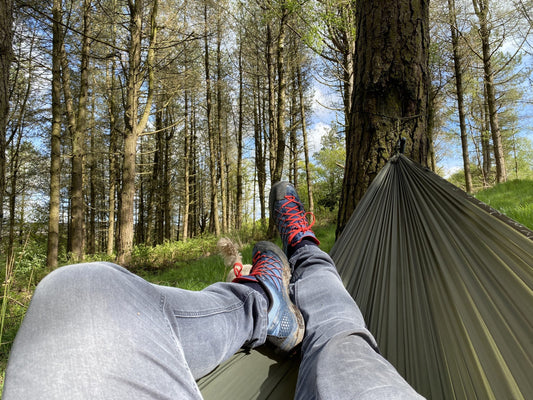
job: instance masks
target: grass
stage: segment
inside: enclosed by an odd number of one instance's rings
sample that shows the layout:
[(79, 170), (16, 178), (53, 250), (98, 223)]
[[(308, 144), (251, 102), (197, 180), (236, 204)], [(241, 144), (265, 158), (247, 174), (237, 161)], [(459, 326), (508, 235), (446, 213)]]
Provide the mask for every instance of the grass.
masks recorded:
[(512, 180), (478, 192), (475, 197), (504, 214), (510, 218), (533, 230), (533, 180)]
[[(145, 246), (138, 246), (133, 254), (130, 268), (139, 275), (150, 282), (161, 285), (177, 287), (189, 290), (200, 290), (217, 281), (224, 281), (229, 269), (224, 266), (222, 258), (216, 252), (216, 243), (217, 239), (213, 236), (208, 236), (204, 238), (192, 239), (185, 243), (181, 242), (171, 242), (152, 248)], [(313, 228), (321, 242), (320, 247), (328, 253), (334, 243), (335, 237), (335, 223), (331, 217), (325, 216)], [(251, 263), (253, 247), (256, 241), (265, 239), (258, 237), (242, 244), (241, 252), (243, 259), (243, 263)], [(279, 237), (272, 241), (281, 247), (281, 241)], [(241, 240), (233, 238), (238, 244)]]
[[(155, 247), (139, 245), (135, 247), (128, 268), (145, 279), (156, 284), (183, 288), (190, 290), (200, 290), (217, 281), (224, 281), (228, 271), (224, 266), (222, 259), (216, 252), (217, 237), (210, 235), (183, 242), (167, 242)], [(18, 256), (15, 263), (7, 297), (10, 301), (4, 305), (4, 329), (0, 354), (0, 392), (3, 382), (3, 376), (11, 343), (15, 336), (36, 284), (46, 273), (46, 256), (44, 244), (36, 241), (24, 249)], [(514, 180), (477, 193), (476, 197), (487, 204), (533, 230), (533, 180)], [(320, 247), (328, 253), (335, 241), (335, 213), (325, 214), (318, 212), (317, 223), (312, 227), (321, 242)], [(231, 235), (232, 239), (243, 243), (241, 251), (244, 263), (251, 263), (253, 244), (259, 240), (263, 240), (262, 235), (254, 230), (253, 233), (243, 232)], [(106, 255), (95, 255), (86, 261), (106, 260), (111, 261)], [(278, 237), (274, 242), (281, 246), (281, 241)]]

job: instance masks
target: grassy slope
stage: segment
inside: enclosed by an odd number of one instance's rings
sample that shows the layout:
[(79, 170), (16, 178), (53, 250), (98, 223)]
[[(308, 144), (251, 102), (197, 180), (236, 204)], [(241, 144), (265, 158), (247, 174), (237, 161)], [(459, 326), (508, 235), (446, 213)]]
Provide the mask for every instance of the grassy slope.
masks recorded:
[(533, 230), (533, 180), (513, 180), (479, 192), (476, 194), (476, 198), (482, 201), (523, 225)]

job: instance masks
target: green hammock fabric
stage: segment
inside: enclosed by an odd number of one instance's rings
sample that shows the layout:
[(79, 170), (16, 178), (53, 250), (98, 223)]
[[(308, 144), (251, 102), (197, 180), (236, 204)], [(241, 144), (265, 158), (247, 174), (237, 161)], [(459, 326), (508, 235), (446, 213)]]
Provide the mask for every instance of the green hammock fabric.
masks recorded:
[(402, 156), (395, 156), (381, 171), (361, 201), (331, 253), (346, 286), (362, 310), (370, 330), (375, 336), (383, 354), (420, 393), (431, 399), (533, 399), (533, 244), (531, 232), (477, 201), (435, 174)]
[[(360, 307), (382, 353), (417, 390), (429, 399), (533, 399), (533, 249), (532, 232), (477, 201), (435, 174), (400, 155), (394, 157), (377, 176), (358, 206), (331, 252), (346, 286)], [(298, 367), (297, 357), (287, 360), (279, 359), (267, 347), (247, 353), (241, 352), (197, 383), (205, 399), (293, 399)]]

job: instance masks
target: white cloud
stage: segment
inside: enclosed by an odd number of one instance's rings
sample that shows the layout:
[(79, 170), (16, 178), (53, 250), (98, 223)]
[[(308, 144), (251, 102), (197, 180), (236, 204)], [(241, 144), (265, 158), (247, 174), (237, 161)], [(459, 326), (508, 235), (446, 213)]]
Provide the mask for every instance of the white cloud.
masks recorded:
[(443, 166), (442, 169), (443, 170), (442, 175), (445, 179), (449, 179), (451, 176), (457, 172), (462, 170), (463, 168), (460, 166), (454, 165), (450, 165), (452, 166)]
[(308, 134), (308, 138), (309, 154), (312, 155), (317, 152), (321, 149), (321, 138), (331, 129), (331, 125), (325, 122), (319, 121), (310, 126)]

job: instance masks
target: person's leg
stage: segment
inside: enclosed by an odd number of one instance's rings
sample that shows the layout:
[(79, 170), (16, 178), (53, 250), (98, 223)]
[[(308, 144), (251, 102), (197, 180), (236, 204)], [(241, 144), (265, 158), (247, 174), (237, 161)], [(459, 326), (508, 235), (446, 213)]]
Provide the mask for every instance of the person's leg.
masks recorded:
[(14, 344), (7, 368), (3, 397), (7, 400), (18, 399), (87, 399), (92, 398), (119, 399), (173, 399), (178, 398), (201, 399), (194, 379), (206, 374), (245, 344), (253, 347), (265, 342), (267, 327), (267, 303), (259, 292), (244, 285), (227, 283), (214, 285), (200, 293), (153, 285), (120, 267), (109, 263), (93, 263), (64, 267), (50, 274), (39, 284)]
[(298, 249), (290, 260), (294, 270), (293, 274), (295, 303), (302, 312), (306, 325), (306, 333), (302, 346), (302, 357), (297, 386), (297, 398), (306, 400), (315, 399), (330, 399), (334, 400), (353, 399), (417, 399), (421, 398), (398, 373), (394, 367), (377, 352), (377, 343), (366, 327), (362, 314), (354, 301), (344, 287), (331, 258), (316, 246), (310, 245)]
[(353, 399), (417, 399), (421, 398), (398, 373), (395, 368), (378, 353), (375, 340), (367, 328), (359, 308), (344, 287), (331, 258), (317, 246), (319, 242), (307, 221), (305, 211), (293, 186), (286, 182), (281, 182), (273, 185), (270, 195), (270, 212), (280, 232), (285, 252), (290, 256), (290, 263), (293, 270), (293, 293), (297, 307), (301, 310), (306, 326), (306, 330), (302, 346), (302, 360), (299, 373), (296, 394), (296, 399), (330, 399), (334, 400)]

